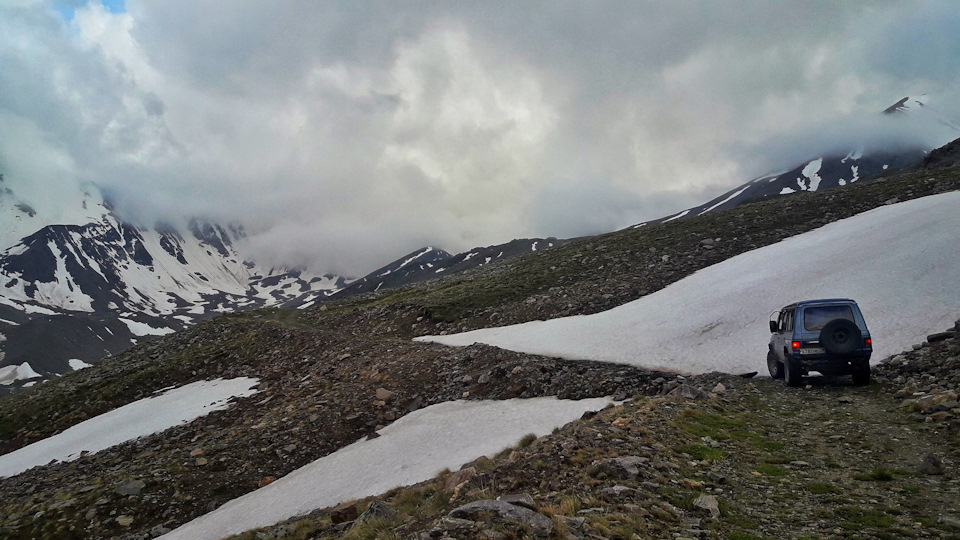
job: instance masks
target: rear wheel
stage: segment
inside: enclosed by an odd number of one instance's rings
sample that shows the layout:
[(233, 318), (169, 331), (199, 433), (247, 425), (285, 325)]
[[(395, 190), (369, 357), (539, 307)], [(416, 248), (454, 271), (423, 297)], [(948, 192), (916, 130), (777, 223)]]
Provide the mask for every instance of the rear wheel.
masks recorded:
[(870, 384), (871, 375), (869, 363), (870, 362), (866, 361), (855, 365), (854, 364), (852, 371), (852, 379), (854, 385), (862, 386)]
[(770, 350), (767, 356), (767, 365), (770, 376), (775, 380), (784, 378), (784, 371), (783, 364), (778, 359), (774, 351)]
[(845, 319), (835, 319), (825, 324), (821, 331), (819, 338), (821, 343), (828, 352), (835, 355), (848, 355), (855, 352), (861, 345), (862, 334), (856, 324), (852, 321)]
[(802, 375), (801, 368), (798, 361), (787, 356), (784, 363), (784, 381), (786, 386), (795, 387), (801, 385)]

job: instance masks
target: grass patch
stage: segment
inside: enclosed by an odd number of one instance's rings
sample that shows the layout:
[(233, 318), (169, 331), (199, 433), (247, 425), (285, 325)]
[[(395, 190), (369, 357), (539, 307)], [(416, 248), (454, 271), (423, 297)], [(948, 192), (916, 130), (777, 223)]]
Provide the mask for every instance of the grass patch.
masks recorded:
[(729, 533), (728, 538), (731, 540), (764, 540), (764, 538), (760, 536), (750, 533), (739, 531), (736, 531)]
[(394, 506), (400, 514), (407, 515), (417, 515), (426, 503), (428, 499), (436, 490), (433, 488), (426, 488), (424, 489), (409, 489), (402, 491), (396, 495), (392, 502)]
[(729, 440), (734, 439), (743, 440), (745, 434), (750, 433), (746, 430), (747, 426), (746, 421), (729, 416), (692, 409), (685, 409), (675, 419), (676, 427), (700, 437), (706, 436), (716, 440)]
[(724, 522), (743, 529), (752, 530), (756, 529), (758, 526), (757, 522), (751, 517), (737, 514), (740, 508), (734, 506), (724, 498), (718, 499), (718, 507), (723, 517)]
[(769, 476), (779, 477), (787, 475), (787, 470), (768, 463), (761, 463), (755, 468), (759, 472), (765, 474)]
[(845, 530), (858, 529), (865, 526), (870, 527), (880, 527), (885, 528), (895, 524), (895, 519), (884, 511), (878, 509), (864, 508), (856, 506), (842, 506), (834, 510), (834, 516), (845, 521), (840, 524)]
[(749, 445), (753, 448), (757, 450), (774, 452), (783, 450), (785, 446), (783, 442), (767, 439), (758, 439), (749, 441)]
[(375, 519), (366, 522), (354, 525), (341, 537), (348, 540), (400, 540), (402, 537), (392, 530), (399, 524), (396, 520)]
[(853, 475), (853, 479), (864, 481), (891, 481), (899, 471), (892, 470), (881, 467), (877, 467), (868, 473), (857, 473)]
[(532, 445), (534, 441), (536, 441), (537, 437), (534, 433), (530, 433), (525, 435), (519, 440), (517, 444), (517, 448), (526, 448)]
[(688, 454), (694, 459), (700, 461), (708, 461), (712, 462), (722, 460), (725, 456), (725, 452), (721, 449), (702, 444), (690, 444), (676, 447), (676, 451)]
[(831, 484), (824, 482), (809, 482), (803, 488), (808, 492), (814, 494), (831, 494), (840, 493), (839, 489)]
[(693, 409), (685, 409), (672, 421), (675, 427), (699, 437), (709, 437), (718, 441), (726, 441), (743, 442), (752, 449), (760, 451), (771, 452), (781, 451), (786, 446), (782, 442), (770, 439), (761, 426), (758, 426), (756, 418), (720, 412), (710, 412)]

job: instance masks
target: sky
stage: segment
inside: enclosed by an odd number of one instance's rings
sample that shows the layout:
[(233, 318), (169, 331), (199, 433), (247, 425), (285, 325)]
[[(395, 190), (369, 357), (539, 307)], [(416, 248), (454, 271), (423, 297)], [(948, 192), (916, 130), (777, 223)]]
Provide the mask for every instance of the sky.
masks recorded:
[[(570, 237), (610, 231), (697, 205), (764, 173), (797, 165), (837, 146), (940, 146), (959, 135), (929, 118), (960, 119), (960, 6), (954, 1), (905, 2), (565, 2), (320, 2), (229, 0), (4, 0), (0, 5), (0, 173), (19, 196), (38, 209), (67, 204), (81, 186), (94, 183), (107, 193), (122, 218), (148, 225), (158, 220), (176, 223), (195, 216), (243, 225), (248, 235), (241, 249), (261, 262), (357, 276), (428, 244), (455, 252), (523, 237)], [(924, 96), (934, 116), (891, 119), (877, 113), (905, 96)]]

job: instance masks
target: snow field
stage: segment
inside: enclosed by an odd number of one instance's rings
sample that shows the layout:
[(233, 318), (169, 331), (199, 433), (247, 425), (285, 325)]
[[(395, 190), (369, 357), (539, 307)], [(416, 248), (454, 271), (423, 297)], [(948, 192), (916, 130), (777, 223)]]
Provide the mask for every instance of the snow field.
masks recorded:
[(16, 475), (33, 467), (47, 464), (53, 461), (71, 461), (80, 457), (82, 452), (93, 453), (139, 437), (149, 435), (228, 407), (230, 398), (246, 397), (257, 393), (252, 388), (260, 382), (256, 378), (237, 378), (227, 380), (198, 381), (150, 398), (143, 399), (77, 424), (57, 435), (37, 442), (13, 452), (0, 456), (0, 478)]
[(15, 381), (41, 377), (41, 375), (34, 371), (31, 365), (26, 362), (24, 362), (17, 366), (13, 365), (0, 367), (0, 385), (10, 385)]
[(87, 363), (79, 359), (69, 359), (68, 362), (71, 369), (75, 371), (87, 368), (88, 367), (92, 367), (92, 364)]
[(951, 192), (878, 208), (740, 255), (704, 269), (657, 292), (605, 312), (441, 336), (427, 336), (416, 339), (461, 347), (479, 342), (511, 350), (556, 357), (605, 361), (683, 372), (764, 372), (769, 331), (767, 323), (770, 313), (796, 300), (845, 296), (859, 301), (875, 345), (874, 363), (924, 340), (926, 335), (948, 328), (960, 315), (960, 221), (960, 192)]
[(412, 484), (431, 478), (445, 468), (456, 470), (463, 464), (484, 455), (491, 455), (514, 444), (526, 434), (546, 435), (554, 428), (579, 418), (584, 412), (602, 409), (610, 402), (606, 397), (575, 401), (552, 398), (536, 398), (499, 401), (461, 401), (441, 403), (410, 413), (378, 432), (381, 437), (356, 442), (334, 453), (313, 462), (264, 487), (229, 502), (219, 508), (176, 529), (160, 538), (192, 540), (216, 539), (271, 524), (351, 499), (379, 494), (395, 487)]
[(154, 328), (145, 323), (140, 322), (125, 318), (119, 317), (118, 319), (126, 325), (132, 334), (142, 337), (142, 336), (155, 335), (166, 335), (174, 332), (174, 330), (169, 328)]

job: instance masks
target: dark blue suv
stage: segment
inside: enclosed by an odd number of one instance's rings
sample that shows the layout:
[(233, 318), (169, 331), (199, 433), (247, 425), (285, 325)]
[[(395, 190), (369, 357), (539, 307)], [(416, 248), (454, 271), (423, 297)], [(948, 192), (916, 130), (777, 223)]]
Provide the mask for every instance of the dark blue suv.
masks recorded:
[(771, 334), (767, 359), (769, 374), (775, 379), (784, 379), (786, 386), (799, 386), (803, 377), (813, 370), (825, 376), (851, 375), (855, 385), (865, 385), (870, 383), (870, 371), (869, 360), (872, 353), (872, 341), (860, 309), (855, 301), (848, 299), (818, 299), (793, 303), (772, 314), (769, 323)]

